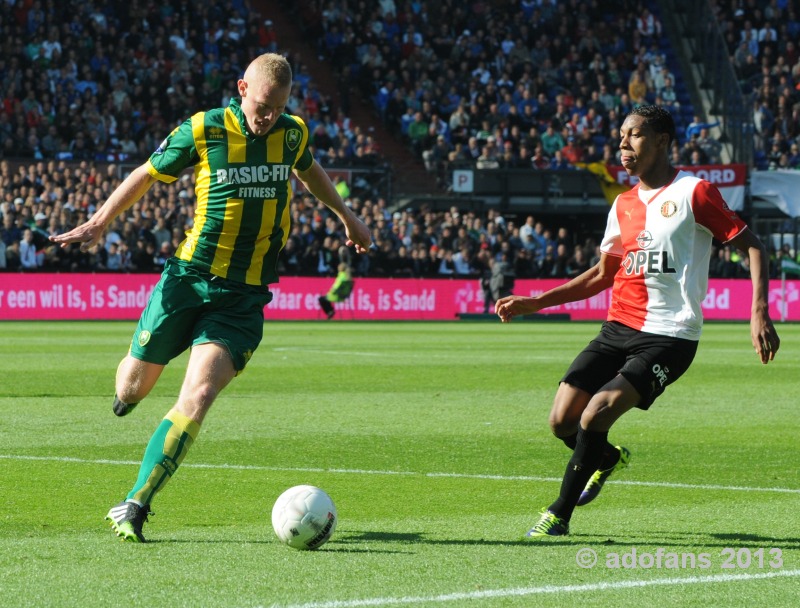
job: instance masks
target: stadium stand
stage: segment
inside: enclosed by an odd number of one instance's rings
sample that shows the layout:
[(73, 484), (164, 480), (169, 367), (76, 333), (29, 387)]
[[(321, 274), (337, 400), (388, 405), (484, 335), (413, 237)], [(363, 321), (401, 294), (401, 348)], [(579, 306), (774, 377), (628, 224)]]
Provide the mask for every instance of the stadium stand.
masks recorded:
[[(50, 247), (46, 237), (80, 223), (102, 203), (130, 166), (141, 163), (175, 125), (196, 110), (226, 103), (247, 58), (270, 49), (288, 53), (297, 78), (289, 109), (309, 122), (316, 157), (326, 166), (381, 163), (379, 139), (387, 135), (407, 147), (421, 171), (431, 173), (442, 190), (448, 189), (448, 171), (459, 162), (476, 166), (562, 168), (593, 160), (615, 162), (615, 136), (622, 117), (634, 103), (655, 102), (672, 106), (683, 143), (695, 113), (679, 62), (661, 28), (656, 4), (629, 1), (501, 2), (363, 2), (350, 10), (335, 3), (303, 0), (286, 9), (304, 29), (298, 40), (281, 41), (287, 15), (259, 12), (262, 2), (235, 0), (209, 2), (198, 7), (181, 0), (167, 0), (156, 5), (137, 1), (59, 2), (25, 1), (0, 5), (0, 16), (8, 31), (0, 61), (0, 78), (5, 92), (0, 109), (0, 178), (3, 256), (0, 265), (9, 270), (156, 272), (182, 239), (192, 215), (192, 176), (155, 188), (110, 229), (103, 248), (88, 254)], [(376, 247), (368, 256), (354, 258), (356, 276), (488, 276), (495, 261), (509, 257), (518, 277), (564, 277), (596, 257), (596, 235), (580, 235), (566, 225), (459, 208), (440, 211), (425, 207), (394, 210), (382, 192), (342, 183), (348, 202), (372, 228)], [(301, 192), (292, 202), (293, 229), (281, 260), (283, 274), (333, 275), (342, 257), (344, 236), (324, 206)], [(360, 127), (348, 112), (363, 101), (370, 107), (381, 133)], [(311, 61), (296, 48), (306, 43), (314, 45)], [(313, 77), (327, 67), (334, 78)]]
[(724, 34), (728, 51), (744, 94), (749, 98), (753, 110), (754, 128), (754, 163), (757, 170), (800, 169), (800, 157), (798, 150), (800, 131), (800, 55), (797, 48), (800, 37), (800, 20), (797, 1), (783, 0), (769, 3), (738, 2), (730, 3), (712, 1), (719, 27)]
[(346, 69), (390, 131), (398, 134), (445, 189), (451, 164), (471, 163), (483, 168), (530, 166), (534, 151), (552, 124), (561, 149), (571, 142), (565, 163), (546, 145), (547, 168), (563, 168), (575, 162), (601, 160), (605, 143), (614, 138), (622, 116), (635, 103), (661, 103), (672, 108), (682, 141), (694, 111), (676, 56), (662, 30), (655, 3), (626, 2), (508, 2), (463, 4), (454, 1), (397, 3), (389, 0), (372, 5), (372, 10), (346, 11), (312, 0), (300, 0), (305, 14), (314, 15), (316, 49), (335, 69)]

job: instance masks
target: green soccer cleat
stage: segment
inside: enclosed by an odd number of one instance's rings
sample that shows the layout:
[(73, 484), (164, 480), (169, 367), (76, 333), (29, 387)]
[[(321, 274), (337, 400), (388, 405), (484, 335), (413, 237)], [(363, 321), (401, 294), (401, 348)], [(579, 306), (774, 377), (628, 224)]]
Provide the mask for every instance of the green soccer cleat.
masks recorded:
[(148, 515), (154, 514), (149, 510), (149, 505), (141, 506), (135, 503), (123, 501), (111, 508), (106, 517), (105, 520), (110, 522), (111, 527), (117, 535), (124, 542), (132, 542), (143, 543), (147, 542), (142, 533), (142, 526), (148, 519)]
[(577, 502), (577, 506), (583, 506), (594, 500), (599, 494), (606, 480), (616, 471), (622, 470), (628, 466), (631, 458), (631, 453), (627, 448), (619, 446), (615, 446), (620, 453), (620, 457), (617, 463), (609, 469), (596, 471), (587, 483)]
[(555, 514), (548, 510), (544, 510), (541, 514), (539, 521), (528, 531), (524, 538), (527, 540), (549, 537), (556, 537), (569, 535), (569, 522), (562, 518), (557, 517)]

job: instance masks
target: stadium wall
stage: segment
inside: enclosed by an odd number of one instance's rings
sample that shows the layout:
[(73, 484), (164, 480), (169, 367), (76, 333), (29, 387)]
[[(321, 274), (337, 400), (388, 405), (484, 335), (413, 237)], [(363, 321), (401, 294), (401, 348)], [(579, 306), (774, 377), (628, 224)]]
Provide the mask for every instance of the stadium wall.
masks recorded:
[[(0, 286), (0, 320), (137, 320), (160, 275), (141, 274), (25, 274), (2, 274)], [(483, 295), (478, 279), (393, 279), (357, 278), (350, 300), (336, 304), (337, 318), (363, 320), (455, 320), (464, 315), (480, 315), (484, 313)], [(267, 320), (312, 320), (324, 318), (316, 299), (331, 287), (332, 279), (312, 277), (285, 277), (271, 288), (275, 297), (265, 311)], [(707, 320), (749, 320), (751, 286), (748, 280), (711, 279), (703, 308)], [(770, 313), (774, 319), (800, 321), (800, 280), (785, 282), (785, 305), (781, 280), (770, 282)], [(587, 300), (547, 309), (546, 313), (570, 316), (572, 320), (604, 320), (609, 303), (609, 291)], [(536, 295), (565, 281), (554, 280), (517, 280), (513, 293), (520, 295)]]

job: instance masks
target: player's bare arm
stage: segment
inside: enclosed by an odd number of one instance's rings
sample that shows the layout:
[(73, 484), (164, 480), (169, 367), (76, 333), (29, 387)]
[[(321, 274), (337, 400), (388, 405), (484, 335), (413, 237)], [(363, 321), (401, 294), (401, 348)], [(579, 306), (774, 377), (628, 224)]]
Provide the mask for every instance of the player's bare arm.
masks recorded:
[(748, 229), (746, 229), (729, 242), (749, 258), (753, 293), (752, 299), (751, 322), (751, 339), (754, 349), (764, 364), (773, 360), (780, 345), (780, 339), (769, 315), (769, 296), (768, 256), (762, 241)]
[(357, 253), (366, 253), (371, 245), (371, 235), (368, 227), (345, 205), (327, 174), (316, 160), (306, 171), (296, 171), (297, 176), (311, 193), (337, 214), (344, 224), (348, 239), (347, 246), (354, 245)]
[(535, 313), (543, 309), (562, 304), (587, 299), (609, 288), (613, 285), (615, 275), (621, 263), (621, 258), (603, 253), (599, 262), (593, 267), (565, 284), (548, 291), (538, 296), (528, 297), (511, 295), (496, 301), (495, 309), (502, 322), (509, 322), (516, 316)]
[(91, 218), (83, 224), (66, 233), (49, 237), (51, 241), (57, 243), (63, 248), (72, 243), (81, 243), (80, 250), (86, 252), (97, 244), (111, 221), (121, 213), (130, 207), (146, 193), (156, 180), (147, 172), (146, 163), (137, 168), (125, 179)]

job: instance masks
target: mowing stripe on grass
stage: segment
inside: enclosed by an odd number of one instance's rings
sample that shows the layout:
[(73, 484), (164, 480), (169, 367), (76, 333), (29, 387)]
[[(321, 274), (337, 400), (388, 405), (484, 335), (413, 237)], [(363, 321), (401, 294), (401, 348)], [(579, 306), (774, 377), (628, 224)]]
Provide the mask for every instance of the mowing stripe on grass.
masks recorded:
[(271, 349), (275, 352), (289, 352), (308, 353), (338, 356), (353, 356), (376, 357), (384, 357), (395, 356), (394, 354), (377, 352), (352, 351), (326, 350), (310, 347), (275, 347)]
[[(549, 477), (456, 473), (399, 471), (335, 468), (309, 467), (286, 467), (259, 465), (184, 463), (180, 467), (187, 468), (269, 471), (282, 472), (300, 472), (365, 475), (408, 476), (419, 476), (431, 478), (447, 478), (480, 479), (504, 481), (562, 482), (561, 478)], [(618, 485), (627, 485), (674, 488), (679, 489), (718, 490), (749, 492), (770, 492), (800, 494), (800, 489), (788, 488), (735, 486), (662, 482), (614, 480), (607, 483)], [(141, 461), (100, 459), (86, 459), (69, 457), (0, 454), (0, 459), (11, 460), (43, 461), (83, 464), (129, 465), (138, 466)]]
[(545, 586), (487, 590), (427, 596), (390, 597), (349, 600), (315, 602), (285, 605), (271, 604), (271, 608), (357, 608), (361, 607), (428, 603), (433, 602), (447, 602), (525, 596), (542, 594), (590, 592), (649, 587), (697, 584), (712, 584), (748, 581), (781, 577), (800, 577), (800, 569), (753, 574), (725, 574), (694, 577), (623, 581), (611, 583), (599, 583), (576, 585), (549, 585)]

